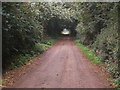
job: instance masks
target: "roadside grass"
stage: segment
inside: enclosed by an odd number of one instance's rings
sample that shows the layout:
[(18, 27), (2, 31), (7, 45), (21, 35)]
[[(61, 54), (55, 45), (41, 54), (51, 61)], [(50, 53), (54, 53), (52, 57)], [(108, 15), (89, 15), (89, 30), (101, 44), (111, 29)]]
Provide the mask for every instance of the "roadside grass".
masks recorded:
[(35, 44), (35, 45), (29, 53), (21, 54), (15, 57), (13, 61), (13, 62), (10, 63), (8, 67), (8, 70), (11, 70), (19, 67), (27, 64), (28, 62), (29, 61), (36, 57), (38, 55), (42, 53), (47, 49), (49, 48), (55, 43), (56, 39), (50, 38), (46, 38), (46, 40), (43, 40)]
[(115, 85), (115, 87), (116, 87), (120, 90), (120, 77), (118, 78), (114, 81)]
[(93, 50), (91, 50), (80, 43), (79, 40), (75, 40), (76, 45), (80, 48), (87, 57), (87, 58), (93, 62), (95, 64), (100, 64), (101, 62), (100, 58), (96, 56)]
[(2, 84), (6, 83), (4, 82), (6, 81), (1, 79), (0, 81), (0, 85), (2, 88)]
[[(99, 57), (96, 56), (94, 51), (92, 50), (91, 50), (85, 46), (80, 43), (79, 40), (75, 40), (76, 45), (80, 48), (87, 57), (87, 58), (93, 62), (95, 64), (103, 64)], [(116, 78), (117, 79), (112, 78), (112, 75), (109, 79), (110, 82), (111, 80), (111, 84), (114, 88), (118, 88), (116, 89), (120, 90), (120, 77)], [(108, 71), (109, 73), (111, 76), (111, 72)], [(114, 68), (113, 66), (112, 68)], [(108, 68), (106, 69), (108, 70)], [(114, 70), (113, 69), (113, 71), (114, 71)]]
[(0, 78), (0, 84), (1, 86), (3, 82)]

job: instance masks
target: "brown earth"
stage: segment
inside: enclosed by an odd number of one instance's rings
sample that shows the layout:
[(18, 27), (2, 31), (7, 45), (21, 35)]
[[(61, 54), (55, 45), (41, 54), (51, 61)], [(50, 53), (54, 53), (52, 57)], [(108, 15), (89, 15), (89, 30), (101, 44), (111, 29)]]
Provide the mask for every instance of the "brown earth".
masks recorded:
[(102, 69), (99, 67), (91, 63), (84, 55), (80, 50), (74, 43), (74, 42), (71, 38), (67, 37), (68, 38), (63, 38), (56, 42), (56, 44), (51, 48), (44, 52), (42, 55), (38, 56), (29, 69), (28, 69), (29, 71), (16, 81), (15, 82), (12, 87), (13, 88), (110, 88), (110, 83), (109, 85), (108, 77), (104, 69)]

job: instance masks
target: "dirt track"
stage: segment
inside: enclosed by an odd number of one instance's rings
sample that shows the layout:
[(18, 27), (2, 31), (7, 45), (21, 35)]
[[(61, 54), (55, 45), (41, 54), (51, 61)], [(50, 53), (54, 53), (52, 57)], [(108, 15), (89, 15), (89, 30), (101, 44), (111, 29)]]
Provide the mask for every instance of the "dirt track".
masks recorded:
[(35, 68), (31, 68), (29, 72), (20, 78), (13, 86), (15, 88), (106, 88), (110, 87), (105, 74), (96, 66), (92, 64), (91, 63), (82, 53), (79, 49), (70, 38), (64, 38), (60, 40), (53, 46), (53, 47), (49, 49), (41, 55), (39, 56), (37, 61), (34, 63), (38, 64), (33, 67)]

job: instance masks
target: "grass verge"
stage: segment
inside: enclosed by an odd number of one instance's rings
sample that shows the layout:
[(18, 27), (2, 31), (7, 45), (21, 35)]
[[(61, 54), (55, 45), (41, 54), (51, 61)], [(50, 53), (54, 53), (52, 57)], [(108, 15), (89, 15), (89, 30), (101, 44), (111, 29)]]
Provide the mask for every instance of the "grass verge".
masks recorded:
[[(88, 48), (80, 43), (79, 40), (75, 40), (76, 45), (80, 48), (87, 57), (87, 58), (93, 62), (95, 64), (101, 64), (102, 63), (99, 57), (96, 56), (94, 51), (89, 49), (90, 48)], [(109, 78), (113, 87), (118, 89), (119, 90), (120, 90), (120, 77), (116, 78), (117, 79), (112, 78), (112, 77), (111, 73), (108, 69), (111, 69), (107, 67), (106, 67), (110, 75), (111, 75), (111, 77)], [(115, 70), (112, 70), (113, 73)], [(113, 65), (112, 68), (114, 68)]]
[(95, 64), (100, 64), (101, 62), (100, 58), (96, 56), (93, 50), (91, 50), (80, 43), (79, 40), (75, 40), (76, 45), (80, 48), (87, 57), (87, 58), (93, 62)]
[(51, 38), (47, 38), (47, 39), (41, 41), (35, 44), (35, 45), (30, 52), (23, 54), (21, 54), (15, 57), (13, 61), (12, 59), (13, 62), (10, 63), (8, 67), (8, 70), (13, 70), (11, 69), (17, 68), (21, 66), (26, 65), (28, 62), (29, 61), (31, 60), (38, 55), (42, 53), (47, 49), (49, 48), (55, 43), (56, 39)]

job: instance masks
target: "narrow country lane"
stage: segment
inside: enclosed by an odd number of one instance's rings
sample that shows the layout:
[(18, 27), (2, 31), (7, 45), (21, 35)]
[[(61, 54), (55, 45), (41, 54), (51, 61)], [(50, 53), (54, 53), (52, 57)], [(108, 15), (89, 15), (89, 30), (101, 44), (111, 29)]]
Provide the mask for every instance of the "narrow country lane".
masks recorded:
[(110, 87), (108, 82), (107, 79), (102, 71), (101, 71), (94, 65), (84, 56), (80, 50), (74, 43), (74, 41), (67, 37), (68, 38), (64, 38), (58, 41), (57, 42), (53, 47), (49, 49), (41, 55), (40, 56), (36, 62), (35, 62), (37, 65), (30, 69), (30, 71), (20, 78), (12, 87), (13, 88), (108, 88)]

